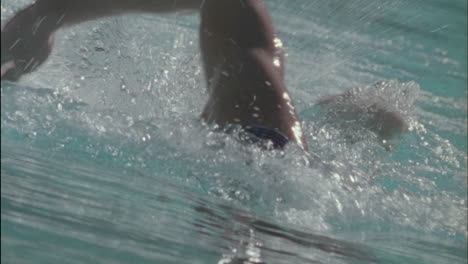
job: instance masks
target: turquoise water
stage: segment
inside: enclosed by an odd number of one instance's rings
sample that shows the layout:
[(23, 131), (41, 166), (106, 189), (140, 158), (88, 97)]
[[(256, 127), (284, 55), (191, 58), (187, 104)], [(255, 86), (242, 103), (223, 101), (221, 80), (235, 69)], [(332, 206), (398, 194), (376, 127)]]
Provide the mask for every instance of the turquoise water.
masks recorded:
[[(271, 0), (267, 2), (287, 52), (287, 83), (303, 122), (312, 153), (307, 156), (291, 145), (283, 152), (266, 152), (239, 143), (231, 136), (211, 132), (196, 120), (206, 99), (197, 41), (197, 14), (185, 16), (128, 16), (91, 22), (57, 32), (55, 51), (45, 66), (16, 83), (1, 82), (1, 263), (438, 263), (467, 263), (467, 5), (466, 1), (372, 1), (368, 0), (348, 1)], [(329, 113), (313, 105), (322, 96), (346, 91), (361, 87), (363, 100), (376, 100), (395, 110), (410, 123), (410, 131), (394, 143), (394, 151), (386, 152), (372, 132), (347, 124), (345, 120), (331, 120)], [(2, 23), (28, 1), (2, 0), (1, 5)]]

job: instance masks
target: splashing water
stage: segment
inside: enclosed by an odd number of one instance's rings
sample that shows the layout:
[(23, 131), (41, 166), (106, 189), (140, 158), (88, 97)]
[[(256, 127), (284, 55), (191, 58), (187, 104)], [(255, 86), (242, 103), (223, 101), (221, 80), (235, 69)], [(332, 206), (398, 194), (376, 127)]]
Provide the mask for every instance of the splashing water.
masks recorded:
[[(58, 32), (56, 50), (46, 65), (17, 84), (2, 82), (1, 136), (2, 262), (25, 263), (460, 263), (466, 262), (467, 209), (466, 99), (466, 62), (457, 55), (455, 24), (424, 24), (427, 14), (439, 15), (447, 21), (458, 21), (461, 1), (442, 7), (427, 3), (390, 1), (377, 2), (301, 1), (268, 1), (288, 55), (288, 86), (302, 120), (311, 151), (308, 155), (291, 144), (283, 151), (268, 152), (239, 142), (234, 135), (213, 132), (197, 120), (206, 98), (196, 42), (196, 17), (157, 17), (149, 15), (106, 19)], [(368, 129), (369, 116), (342, 115), (357, 105), (365, 107), (376, 104), (397, 115), (409, 128), (393, 141), (393, 151), (386, 151), (376, 130)], [(326, 106), (315, 105), (321, 98), (351, 90), (351, 99)], [(27, 2), (2, 1), (2, 21)], [(404, 20), (397, 18), (411, 12), (417, 14)], [(431, 77), (432, 71), (440, 74), (439, 81)], [(446, 45), (446, 38), (454, 40)]]

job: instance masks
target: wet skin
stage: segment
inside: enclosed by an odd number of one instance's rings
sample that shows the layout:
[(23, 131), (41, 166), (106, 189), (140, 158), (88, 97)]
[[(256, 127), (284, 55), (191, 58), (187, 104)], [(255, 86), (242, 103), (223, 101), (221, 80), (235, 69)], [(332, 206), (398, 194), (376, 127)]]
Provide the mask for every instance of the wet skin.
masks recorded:
[(46, 60), (52, 49), (52, 34), (61, 27), (103, 17), (127, 13), (165, 13), (186, 10), (196, 10), (200, 12), (200, 43), (209, 97), (201, 117), (204, 122), (221, 126), (237, 124), (243, 127), (254, 126), (266, 127), (280, 133), (306, 151), (307, 145), (296, 112), (284, 83), (284, 66), (281, 41), (276, 35), (270, 16), (262, 0), (115, 0), (39, 0), (17, 13), (2, 29), (1, 76), (2, 80), (18, 80), (22, 75), (33, 71)]

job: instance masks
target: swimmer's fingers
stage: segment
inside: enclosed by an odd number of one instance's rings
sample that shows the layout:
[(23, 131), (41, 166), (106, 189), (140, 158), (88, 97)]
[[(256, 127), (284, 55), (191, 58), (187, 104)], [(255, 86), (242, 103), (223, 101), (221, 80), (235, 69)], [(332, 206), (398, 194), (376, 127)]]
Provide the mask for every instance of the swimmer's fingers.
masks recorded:
[(14, 73), (14, 70), (16, 66), (15, 62), (11, 60), (1, 65), (1, 80), (4, 80), (15, 81), (18, 79)]

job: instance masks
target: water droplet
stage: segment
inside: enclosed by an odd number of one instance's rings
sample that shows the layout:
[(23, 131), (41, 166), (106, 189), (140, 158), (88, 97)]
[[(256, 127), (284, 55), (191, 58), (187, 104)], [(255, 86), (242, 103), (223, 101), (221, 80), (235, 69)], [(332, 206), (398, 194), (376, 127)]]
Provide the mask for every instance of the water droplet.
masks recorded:
[(279, 58), (278, 57), (274, 57), (273, 61), (273, 65), (277, 67), (280, 67), (281, 66), (281, 62)]

